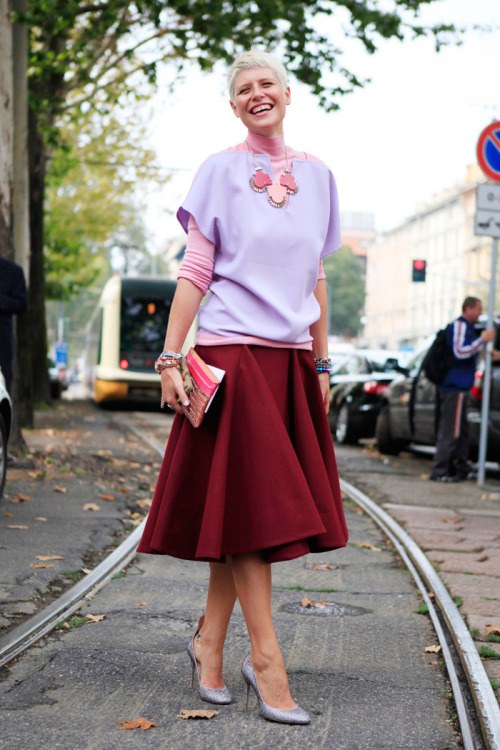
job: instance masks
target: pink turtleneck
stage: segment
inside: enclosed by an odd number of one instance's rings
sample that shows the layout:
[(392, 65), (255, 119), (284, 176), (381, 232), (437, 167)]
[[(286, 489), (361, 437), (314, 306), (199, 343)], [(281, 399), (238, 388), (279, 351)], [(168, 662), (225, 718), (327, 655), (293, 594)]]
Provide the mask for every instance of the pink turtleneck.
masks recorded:
[[(194, 219), (191, 215), (188, 223), (188, 233), (185, 254), (177, 277), (187, 279), (197, 286), (205, 294), (209, 287), (213, 274), (215, 255), (215, 245), (204, 236), (199, 229)], [(273, 172), (271, 176), (276, 182), (286, 166), (284, 135), (273, 137), (259, 136), (249, 131), (246, 140), (242, 143), (226, 150), (236, 152), (249, 150), (249, 146), (255, 154), (268, 154)], [(278, 342), (272, 342), (254, 337), (224, 338), (199, 334), (197, 343), (205, 345), (217, 345), (223, 343), (251, 343), (264, 345), (281, 346)], [(319, 162), (317, 158), (304, 152), (298, 152), (287, 146), (288, 166), (292, 167), (294, 156)], [(325, 278), (321, 260), (317, 280)], [(311, 349), (310, 341), (306, 344), (296, 345), (298, 348)], [(282, 345), (290, 347), (289, 343)]]

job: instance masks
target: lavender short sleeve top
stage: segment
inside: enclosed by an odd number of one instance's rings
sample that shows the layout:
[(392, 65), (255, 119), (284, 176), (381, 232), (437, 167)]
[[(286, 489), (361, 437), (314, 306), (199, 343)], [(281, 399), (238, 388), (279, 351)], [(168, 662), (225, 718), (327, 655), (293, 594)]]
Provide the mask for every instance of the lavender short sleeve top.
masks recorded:
[[(186, 232), (191, 214), (200, 231), (215, 247), (214, 272), (208, 297), (199, 312), (199, 333), (224, 337), (252, 336), (292, 345), (310, 342), (309, 326), (319, 318), (320, 310), (314, 292), (317, 283), (319, 260), (336, 250), (341, 246), (338, 200), (335, 179), (324, 163), (298, 157), (294, 151), (292, 170), (300, 190), (288, 199), (286, 206), (278, 209), (268, 204), (267, 193), (256, 193), (250, 188), (249, 181), (256, 167), (249, 150), (234, 150), (211, 155), (203, 164), (176, 216)], [(258, 164), (273, 177), (269, 155), (254, 153)]]

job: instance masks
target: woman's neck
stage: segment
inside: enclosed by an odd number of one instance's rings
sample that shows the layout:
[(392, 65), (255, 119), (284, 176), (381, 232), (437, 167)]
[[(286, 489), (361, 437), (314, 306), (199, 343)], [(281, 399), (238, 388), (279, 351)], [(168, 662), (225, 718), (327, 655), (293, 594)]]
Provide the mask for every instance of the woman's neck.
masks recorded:
[(246, 141), (254, 153), (264, 153), (269, 155), (273, 159), (279, 159), (284, 158), (285, 150), (284, 134), (274, 137), (269, 137), (256, 134), (248, 131)]

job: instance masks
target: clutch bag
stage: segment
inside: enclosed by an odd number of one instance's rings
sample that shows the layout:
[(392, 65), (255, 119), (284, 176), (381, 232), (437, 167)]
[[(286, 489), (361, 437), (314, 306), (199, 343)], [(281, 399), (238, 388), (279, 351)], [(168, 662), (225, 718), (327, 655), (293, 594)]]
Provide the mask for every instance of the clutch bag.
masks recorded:
[(189, 406), (183, 406), (184, 413), (194, 427), (197, 428), (201, 425), (205, 414), (217, 390), (224, 375), (224, 371), (217, 368), (212, 368), (206, 364), (192, 347), (186, 355), (185, 360), (192, 383), (192, 390), (189, 397), (190, 401)]

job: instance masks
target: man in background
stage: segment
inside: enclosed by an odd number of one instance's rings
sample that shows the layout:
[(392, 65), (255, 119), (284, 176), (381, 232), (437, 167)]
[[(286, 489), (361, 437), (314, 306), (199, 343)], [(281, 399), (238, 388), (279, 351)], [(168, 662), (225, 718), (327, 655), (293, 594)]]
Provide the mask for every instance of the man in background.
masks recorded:
[(26, 312), (27, 300), (25, 279), (23, 269), (15, 263), (0, 257), (0, 366), (6, 382), (7, 389), (10, 394), (12, 382), (12, 366), (14, 354), (13, 315), (22, 315)]
[(467, 297), (462, 304), (462, 315), (447, 327), (446, 341), (455, 358), (455, 363), (439, 386), (438, 400), (439, 418), (436, 451), (430, 479), (434, 481), (449, 482), (457, 482), (473, 477), (473, 472), (468, 460), (468, 429), (466, 413), (467, 399), (469, 392), (473, 385), (475, 376), (477, 354), (482, 351), (485, 344), (493, 340), (495, 335), (495, 328), (482, 331), (478, 337), (475, 326), (482, 312), (482, 301), (475, 297)]

